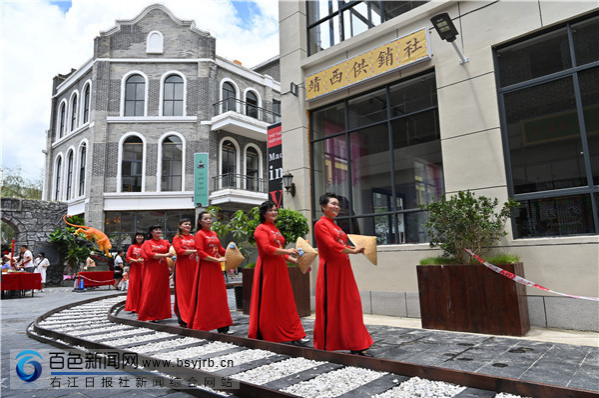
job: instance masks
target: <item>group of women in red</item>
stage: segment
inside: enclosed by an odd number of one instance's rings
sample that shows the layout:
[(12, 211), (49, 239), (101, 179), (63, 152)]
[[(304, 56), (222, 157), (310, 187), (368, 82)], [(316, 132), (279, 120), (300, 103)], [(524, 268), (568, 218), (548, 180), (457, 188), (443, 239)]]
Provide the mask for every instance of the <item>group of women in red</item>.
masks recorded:
[[(319, 198), (324, 215), (313, 227), (320, 258), (316, 286), (316, 308), (314, 332), (314, 348), (331, 351), (347, 350), (356, 355), (371, 356), (365, 351), (374, 343), (363, 322), (361, 301), (348, 255), (363, 253), (365, 248), (348, 245), (347, 234), (333, 222), (340, 209), (338, 196), (328, 193)], [(221, 264), (226, 261), (225, 252), (215, 232), (211, 231), (212, 219), (209, 213), (203, 211), (198, 218), (198, 231), (194, 237), (191, 233), (192, 225), (189, 219), (180, 220), (178, 232), (173, 241), (177, 259), (174, 275), (175, 287), (174, 311), (181, 326), (204, 331), (217, 330), (221, 333), (227, 333), (232, 322)], [(304, 347), (308, 341), (296, 308), (286, 262), (298, 263), (299, 251), (294, 248), (285, 249), (286, 240), (275, 225), (279, 210), (274, 202), (266, 201), (259, 208), (260, 224), (254, 232), (258, 255), (254, 276), (248, 337), (275, 342), (287, 342)], [(139, 320), (154, 321), (171, 318), (169, 272), (166, 258), (174, 256), (169, 252), (170, 245), (168, 241), (161, 239), (162, 227), (155, 225), (149, 228), (151, 238), (145, 241), (143, 234), (138, 234), (127, 252), (127, 260), (130, 264), (130, 283), (125, 311), (137, 312)]]
[(198, 232), (192, 236), (192, 222), (189, 218), (180, 220), (177, 233), (172, 242), (175, 254), (170, 251), (171, 243), (161, 238), (163, 228), (159, 225), (152, 225), (149, 229), (149, 239), (144, 241), (144, 234), (138, 233), (135, 237), (135, 243), (128, 248), (127, 259), (130, 265), (129, 288), (125, 307), (125, 311), (136, 312), (139, 320), (155, 322), (172, 317), (171, 306), (170, 274), (167, 258), (176, 257), (175, 270), (173, 275), (175, 290), (174, 312), (181, 326), (199, 330), (208, 331), (215, 329), (222, 333), (227, 333), (232, 322), (229, 309), (225, 282), (221, 269), (221, 263), (226, 261), (225, 252), (216, 235), (211, 229), (212, 219), (209, 213), (201, 212), (198, 219)]

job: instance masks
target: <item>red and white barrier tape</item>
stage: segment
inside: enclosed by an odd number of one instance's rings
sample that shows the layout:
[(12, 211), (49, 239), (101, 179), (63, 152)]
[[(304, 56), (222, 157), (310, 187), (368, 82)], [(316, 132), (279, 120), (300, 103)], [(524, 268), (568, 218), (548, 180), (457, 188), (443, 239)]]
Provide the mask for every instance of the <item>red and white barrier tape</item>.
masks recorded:
[(588, 297), (571, 295), (554, 291), (521, 277), (514, 274), (501, 268), (489, 263), (480, 257), (475, 254), (470, 250), (464, 248), (464, 250), (488, 268), (499, 274), (508, 278), (518, 283), (528, 286), (536, 288), (549, 292), (563, 296), (580, 299), (596, 301), (599, 301), (599, 298), (595, 297)]
[(114, 283), (115, 279), (114, 278), (110, 280), (102, 281), (98, 281), (94, 280), (82, 275), (79, 275), (79, 278), (84, 278), (82, 279), (87, 280), (96, 283), (105, 283), (109, 282)]

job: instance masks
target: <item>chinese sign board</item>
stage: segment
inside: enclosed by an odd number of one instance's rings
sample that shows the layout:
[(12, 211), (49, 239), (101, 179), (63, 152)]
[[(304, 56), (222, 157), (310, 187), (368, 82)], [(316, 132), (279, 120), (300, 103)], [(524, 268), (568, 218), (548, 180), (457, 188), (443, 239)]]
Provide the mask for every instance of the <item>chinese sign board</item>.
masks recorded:
[(397, 39), (391, 42), (346, 60), (342, 62), (306, 77), (305, 81), (306, 99), (310, 100), (366, 80), (430, 58), (428, 31), (425, 27), (417, 31)]
[(283, 175), (282, 160), (282, 139), (281, 122), (268, 127), (267, 134), (268, 167), (268, 182), (269, 200), (274, 201), (277, 205), (277, 207), (281, 207), (283, 203), (282, 176)]
[(208, 157), (208, 153), (194, 153), (194, 204), (198, 207), (204, 207), (208, 206), (209, 182)]

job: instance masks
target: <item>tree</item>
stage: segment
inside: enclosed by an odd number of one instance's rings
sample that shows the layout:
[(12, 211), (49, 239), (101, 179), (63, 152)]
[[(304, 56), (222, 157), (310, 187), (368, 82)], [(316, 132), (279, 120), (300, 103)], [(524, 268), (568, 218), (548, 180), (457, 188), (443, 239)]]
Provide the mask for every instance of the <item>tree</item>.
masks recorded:
[[(43, 182), (42, 173), (37, 179), (31, 179), (23, 177), (23, 171), (21, 167), (12, 168), (10, 167), (4, 167), (0, 169), (1, 176), (0, 191), (0, 197), (9, 197), (14, 198), (40, 200), (42, 196), (42, 190)], [(1, 222), (1, 243), (3, 246), (10, 245), (15, 235), (13, 228), (4, 222)]]
[[(57, 229), (50, 234), (48, 240), (60, 253), (64, 258), (70, 270), (68, 271), (73, 271), (77, 269), (76, 265), (81, 262), (85, 262), (91, 251), (88, 241), (80, 234), (76, 234), (75, 232), (78, 228), (67, 226), (61, 229)], [(84, 218), (73, 216), (67, 219), (71, 224), (84, 225)]]
[(449, 199), (444, 196), (439, 200), (431, 202), (421, 207), (429, 211), (429, 220), (424, 224), (430, 237), (430, 247), (438, 247), (442, 249), (444, 257), (454, 257), (462, 264), (467, 264), (471, 261), (470, 256), (462, 249), (467, 248), (480, 256), (489, 251), (500, 238), (507, 235), (505, 224), (511, 213), (511, 209), (520, 205), (510, 197), (496, 213), (495, 209), (500, 205), (497, 198), (491, 199), (484, 196), (475, 197), (475, 194), (469, 191), (460, 191)]
[(1, 168), (2, 178), (2, 183), (0, 189), (0, 196), (24, 199), (40, 200), (42, 196), (43, 178), (40, 172), (40, 176), (34, 179), (23, 177), (23, 169), (19, 166), (15, 168), (5, 167)]

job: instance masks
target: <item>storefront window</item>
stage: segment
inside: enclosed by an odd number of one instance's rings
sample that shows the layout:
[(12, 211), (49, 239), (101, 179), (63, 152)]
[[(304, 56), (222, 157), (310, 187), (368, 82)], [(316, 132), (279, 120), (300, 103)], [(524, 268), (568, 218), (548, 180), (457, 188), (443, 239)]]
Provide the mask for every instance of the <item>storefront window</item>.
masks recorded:
[(514, 219), (515, 237), (560, 236), (595, 233), (599, 231), (598, 206), (592, 206), (593, 194), (599, 193), (599, 68), (591, 66), (599, 60), (599, 16), (594, 16), (496, 49), (496, 60), (499, 72), (499, 89), (502, 118), (502, 128), (510, 193), (521, 205)]
[[(326, 192), (335, 192), (340, 198), (341, 211), (336, 221), (346, 232), (377, 236), (378, 244), (393, 244), (427, 242), (423, 226), (427, 216), (420, 206), (443, 194), (444, 190), (440, 137), (434, 74), (427, 73), (311, 112), (312, 164), (314, 187), (314, 203), (318, 203), (319, 196)], [(321, 214), (318, 207), (313, 214), (316, 220)]]

